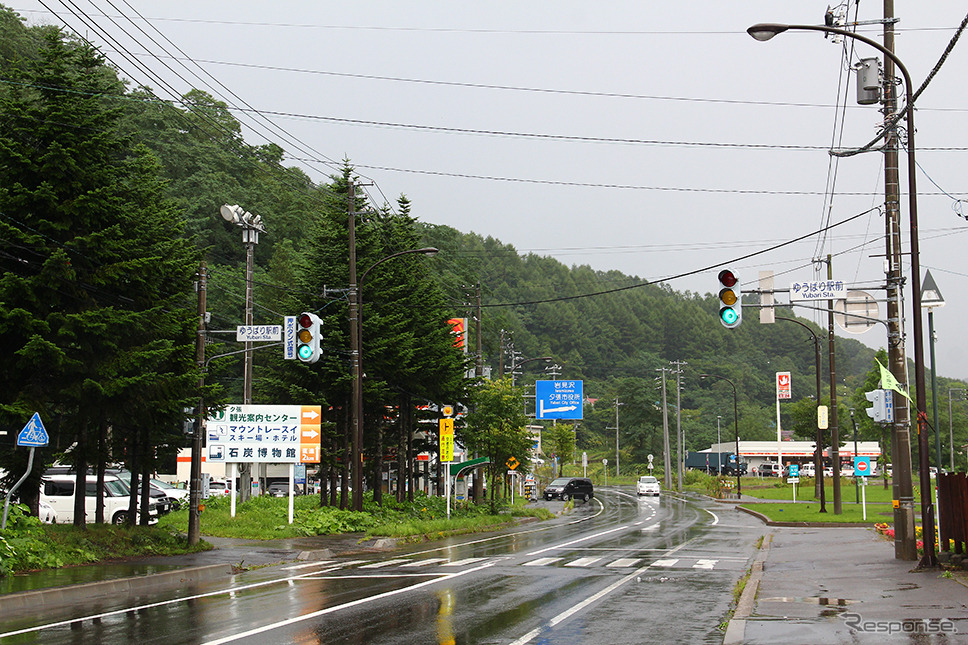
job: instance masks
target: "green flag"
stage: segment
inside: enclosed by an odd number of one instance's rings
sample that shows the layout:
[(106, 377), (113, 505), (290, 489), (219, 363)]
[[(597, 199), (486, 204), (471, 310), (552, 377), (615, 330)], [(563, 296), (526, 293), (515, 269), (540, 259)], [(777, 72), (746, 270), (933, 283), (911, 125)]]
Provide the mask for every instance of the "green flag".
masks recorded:
[(913, 403), (913, 401), (909, 395), (901, 387), (894, 375), (875, 358), (876, 361), (880, 368), (880, 379), (882, 388), (889, 389), (897, 392)]

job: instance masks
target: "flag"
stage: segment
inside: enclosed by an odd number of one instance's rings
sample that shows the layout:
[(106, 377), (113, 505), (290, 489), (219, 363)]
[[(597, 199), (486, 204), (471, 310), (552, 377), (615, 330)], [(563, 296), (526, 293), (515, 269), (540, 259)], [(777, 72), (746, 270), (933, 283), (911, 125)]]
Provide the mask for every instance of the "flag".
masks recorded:
[(880, 379), (882, 388), (892, 390), (897, 392), (913, 403), (913, 401), (909, 395), (901, 388), (900, 384), (891, 372), (879, 362), (878, 358), (874, 358), (880, 368)]

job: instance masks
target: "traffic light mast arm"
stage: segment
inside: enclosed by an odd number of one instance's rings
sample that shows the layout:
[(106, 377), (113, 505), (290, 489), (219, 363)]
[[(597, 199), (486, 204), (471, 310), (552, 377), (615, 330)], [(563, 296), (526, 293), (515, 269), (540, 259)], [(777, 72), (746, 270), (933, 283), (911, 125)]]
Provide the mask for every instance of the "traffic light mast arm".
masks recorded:
[(255, 346), (247, 349), (237, 350), (212, 356), (207, 358), (204, 363), (204, 368), (207, 372), (208, 364), (214, 359), (237, 354), (249, 352), (253, 352), (257, 350), (276, 346), (283, 345), (285, 341), (275, 341)]

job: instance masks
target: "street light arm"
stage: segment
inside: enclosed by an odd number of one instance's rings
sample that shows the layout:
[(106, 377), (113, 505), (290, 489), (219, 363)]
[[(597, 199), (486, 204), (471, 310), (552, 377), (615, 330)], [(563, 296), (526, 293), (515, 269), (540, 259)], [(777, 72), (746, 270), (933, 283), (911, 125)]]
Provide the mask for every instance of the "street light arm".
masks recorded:
[(412, 254), (420, 254), (430, 256), (436, 255), (439, 251), (436, 247), (425, 247), (423, 248), (406, 250), (397, 252), (387, 256), (379, 260), (363, 271), (357, 281), (357, 289), (361, 285), (365, 277), (371, 270), (389, 260), (403, 255)]

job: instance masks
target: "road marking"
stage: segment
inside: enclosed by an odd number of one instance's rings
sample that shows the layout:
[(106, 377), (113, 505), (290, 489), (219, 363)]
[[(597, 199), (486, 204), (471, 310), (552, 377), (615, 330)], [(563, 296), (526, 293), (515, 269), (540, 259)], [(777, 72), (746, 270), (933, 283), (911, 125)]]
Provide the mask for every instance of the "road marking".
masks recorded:
[(319, 561), (315, 561), (302, 564), (294, 565), (282, 568), (284, 570), (298, 570), (306, 568), (326, 566), (333, 564), (336, 561), (326, 560)]
[(693, 568), (698, 569), (713, 569), (718, 560), (703, 559), (699, 559), (696, 564), (693, 565)]
[(635, 566), (642, 560), (639, 558), (622, 558), (614, 561), (606, 565), (606, 568), (630, 568)]
[(558, 557), (546, 557), (544, 558), (540, 558), (536, 560), (524, 563), (523, 566), (545, 566), (559, 561), (564, 558)]
[(567, 567), (588, 567), (602, 559), (601, 557), (585, 557), (568, 563), (564, 565)]
[(665, 568), (672, 567), (679, 561), (678, 557), (673, 559), (662, 559), (654, 561), (650, 566), (655, 567), (663, 567)]
[(203, 645), (218, 645), (258, 635), (276, 629), (284, 627), (349, 608), (409, 592), (416, 589), (446, 581), (478, 571), (493, 565), (493, 561), (475, 568), (469, 569), (418, 583), (410, 586), (359, 599), (274, 623), (204, 643)]
[(440, 566), (453, 567), (457, 567), (475, 563), (485, 560), (485, 558), (479, 557), (471, 557), (443, 564)]
[(617, 531), (626, 530), (629, 528), (626, 524), (618, 527), (588, 536), (560, 544), (551, 546), (526, 554), (528, 556), (539, 555), (546, 552), (570, 546), (582, 542), (613, 533)]
[(372, 569), (385, 567), (403, 563), (410, 562), (410, 558), (404, 558), (402, 559), (394, 559), (383, 561), (370, 563), (359, 567), (361, 569)]
[(447, 558), (426, 558), (428, 559), (419, 560), (402, 565), (402, 567), (409, 568), (427, 566), (432, 564), (436, 564), (447, 561)]
[(718, 524), (720, 520), (718, 516), (714, 513), (711, 511), (707, 509), (702, 509), (704, 510), (711, 515), (714, 519), (713, 523), (711, 524), (714, 525), (714, 526)]

